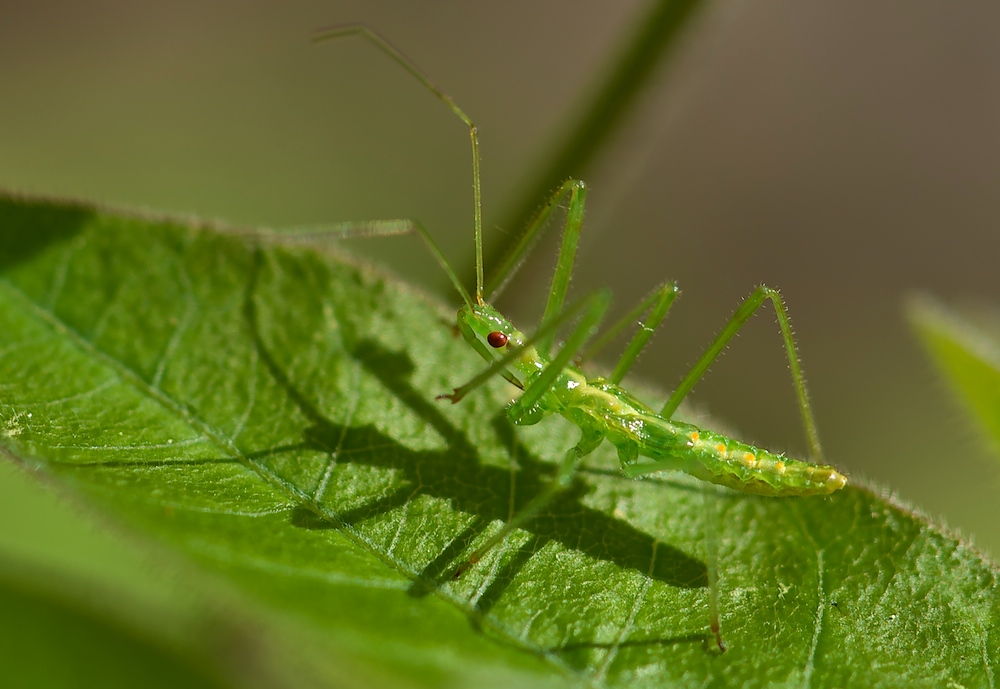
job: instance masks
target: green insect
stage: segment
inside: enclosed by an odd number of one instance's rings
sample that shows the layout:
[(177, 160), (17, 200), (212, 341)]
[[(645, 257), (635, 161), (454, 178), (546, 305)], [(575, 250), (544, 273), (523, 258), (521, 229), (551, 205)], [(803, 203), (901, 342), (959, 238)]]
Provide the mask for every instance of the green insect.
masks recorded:
[[(488, 282), (484, 281), (479, 160), (477, 128), (467, 115), (402, 54), (366, 26), (348, 25), (319, 32), (316, 41), (352, 35), (365, 37), (413, 75), (468, 126), (472, 143), (476, 262), (476, 295), (470, 295), (427, 231), (413, 221), (391, 221), (356, 227), (357, 233), (391, 234), (413, 230), (421, 236), (463, 299), (456, 323), (465, 340), (490, 365), (468, 382), (439, 398), (456, 402), (498, 374), (522, 392), (507, 407), (508, 418), (517, 425), (536, 424), (549, 414), (560, 414), (581, 429), (580, 441), (566, 452), (551, 483), (473, 553), (457, 570), (456, 577), (477, 563), (489, 551), (536, 514), (573, 481), (582, 459), (606, 440), (616, 448), (624, 474), (631, 478), (668, 470), (683, 471), (694, 477), (746, 493), (777, 497), (827, 495), (844, 487), (848, 479), (831, 466), (791, 458), (673, 419), (678, 406), (738, 331), (765, 302), (771, 301), (778, 320), (812, 457), (821, 461), (822, 452), (784, 302), (777, 290), (761, 285), (742, 304), (658, 412), (649, 407), (619, 385), (680, 293), (675, 282), (662, 283), (588, 348), (587, 344), (610, 304), (610, 291), (601, 290), (568, 307), (565, 303), (583, 218), (587, 186), (579, 180), (567, 180), (544, 204)], [(549, 296), (539, 329), (528, 336), (486, 300), (498, 295), (525, 258), (551, 214), (568, 197), (567, 219)], [(589, 378), (577, 367), (637, 319), (645, 318), (608, 378)], [(720, 650), (724, 650), (720, 629), (714, 569), (709, 567), (711, 629)], [(558, 328), (575, 321), (574, 326), (560, 347), (553, 345)]]

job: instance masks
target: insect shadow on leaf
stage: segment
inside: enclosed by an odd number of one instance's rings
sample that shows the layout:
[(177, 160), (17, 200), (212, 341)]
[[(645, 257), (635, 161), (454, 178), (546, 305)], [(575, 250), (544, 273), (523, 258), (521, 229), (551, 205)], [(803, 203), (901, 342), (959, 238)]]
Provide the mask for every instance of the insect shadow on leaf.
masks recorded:
[[(331, 461), (365, 467), (393, 470), (399, 490), (373, 496), (350, 510), (332, 511), (325, 505), (305, 502), (292, 512), (291, 522), (299, 528), (356, 530), (370, 520), (387, 515), (423, 495), (447, 500), (456, 510), (472, 517), (451, 539), (446, 547), (427, 562), (397, 562), (413, 579), (410, 595), (426, 595), (450, 579), (456, 561), (491, 523), (506, 521), (512, 508), (517, 511), (548, 485), (556, 467), (527, 452), (518, 442), (510, 422), (500, 414), (489, 420), (506, 450), (517, 453), (516, 489), (512, 500), (510, 471), (476, 461), (478, 450), (427, 395), (409, 382), (415, 368), (408, 354), (389, 350), (376, 339), (366, 337), (357, 322), (343, 329), (359, 335), (345, 343), (347, 356), (445, 440), (445, 448), (434, 451), (413, 451), (369, 425), (345, 427), (330, 420), (292, 380), (267, 343), (258, 318), (255, 297), (261, 257), (258, 251), (247, 287), (244, 312), (253, 341), (264, 367), (308, 422), (300, 443), (263, 450), (249, 455), (254, 462), (278, 452), (317, 451), (331, 454)], [(623, 569), (634, 570), (673, 587), (700, 588), (707, 586), (706, 564), (617, 518), (582, 504), (581, 499), (590, 489), (581, 476), (550, 502), (546, 510), (522, 525), (531, 536), (502, 564), (473, 607), (477, 614), (487, 614), (535, 553), (553, 541), (597, 560), (611, 562)]]

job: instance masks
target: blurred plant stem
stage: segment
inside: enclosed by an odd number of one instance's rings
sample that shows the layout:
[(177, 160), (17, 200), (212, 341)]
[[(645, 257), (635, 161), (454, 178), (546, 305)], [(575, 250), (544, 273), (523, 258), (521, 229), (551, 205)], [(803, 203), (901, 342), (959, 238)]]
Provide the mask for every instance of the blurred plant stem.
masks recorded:
[[(636, 22), (634, 32), (625, 42), (616, 65), (610, 71), (606, 82), (595, 90), (595, 96), (589, 107), (585, 107), (575, 124), (566, 128), (566, 135), (547, 165), (538, 166), (539, 173), (522, 197), (516, 200), (501, 219), (500, 226), (512, 231), (488, 243), (484, 250), (484, 263), (488, 266), (501, 266), (509, 253), (513, 251), (542, 200), (548, 198), (556, 187), (569, 177), (581, 179), (586, 177), (590, 165), (613, 139), (614, 133), (625, 121), (663, 60), (672, 53), (700, 8), (707, 4), (706, 0), (659, 0), (650, 4), (649, 10)], [(494, 280), (492, 275), (487, 278), (487, 293)], [(474, 283), (474, 275), (466, 276), (466, 284)]]

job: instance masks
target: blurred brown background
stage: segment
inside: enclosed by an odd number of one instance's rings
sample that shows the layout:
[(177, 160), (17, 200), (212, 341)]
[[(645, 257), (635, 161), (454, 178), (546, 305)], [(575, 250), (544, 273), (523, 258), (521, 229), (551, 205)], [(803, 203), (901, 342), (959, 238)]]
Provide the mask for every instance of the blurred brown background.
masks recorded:
[[(1000, 470), (931, 368), (902, 317), (904, 299), (915, 292), (1000, 304), (1000, 193), (1000, 6), (992, 2), (774, 0), (770, 2), (716, 2), (700, 19), (613, 150), (586, 176), (591, 185), (588, 220), (574, 285), (580, 290), (610, 284), (622, 309), (666, 277), (678, 279), (685, 293), (637, 369), (664, 388), (674, 384), (755, 283), (781, 287), (788, 301), (828, 457), (857, 477), (870, 479), (997, 552), (1000, 548)], [(481, 133), (487, 232), (515, 230), (494, 227), (579, 109), (646, 7), (642, 1), (460, 3), (395, 1), (266, 3), (179, 0), (170, 4), (96, 0), (85, 3), (5, 1), (0, 9), (0, 187), (217, 218), (248, 226), (276, 226), (384, 217), (421, 218), (466, 272), (472, 260), (470, 172), (467, 136), (461, 124), (399, 68), (360, 40), (310, 47), (308, 37), (316, 27), (364, 20), (389, 38), (476, 119)], [(801, 451), (804, 445), (776, 327), (771, 312), (758, 316), (695, 392), (695, 403), (771, 449)], [(407, 278), (454, 301), (431, 260), (389, 240), (355, 243), (354, 249), (388, 262)], [(501, 304), (515, 314), (536, 315), (543, 302), (553, 255), (541, 252)]]

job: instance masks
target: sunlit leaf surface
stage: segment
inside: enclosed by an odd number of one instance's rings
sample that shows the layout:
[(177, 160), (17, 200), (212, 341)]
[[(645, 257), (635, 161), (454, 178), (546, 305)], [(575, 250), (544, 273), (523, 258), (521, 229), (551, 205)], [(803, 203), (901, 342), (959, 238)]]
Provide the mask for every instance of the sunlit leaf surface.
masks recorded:
[(501, 381), (453, 406), (433, 399), (478, 371), (482, 363), (450, 329), (448, 310), (347, 261), (306, 247), (258, 246), (242, 235), (179, 221), (126, 215), (74, 205), (10, 198), (0, 200), (0, 447), (16, 463), (50, 480), (129, 534), (194, 566), (260, 618), (281, 620), (283, 638), (316, 662), (310, 671), (320, 685), (356, 684), (360, 675), (387, 686), (852, 686), (995, 686), (999, 644), (996, 568), (955, 536), (855, 485), (830, 498), (764, 499), (726, 493), (717, 500), (722, 621), (729, 652), (710, 654), (702, 486), (682, 475), (633, 482), (620, 476), (614, 454), (604, 447), (588, 459), (586, 471), (549, 509), (456, 581), (454, 567), (549, 479), (556, 459), (576, 440), (576, 429), (558, 417), (526, 429), (513, 429), (500, 412), (513, 391)]

